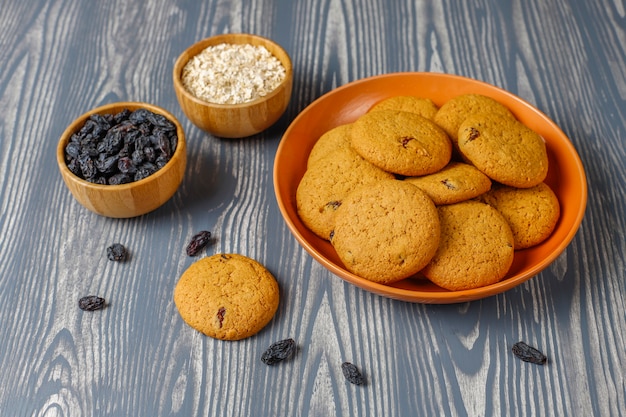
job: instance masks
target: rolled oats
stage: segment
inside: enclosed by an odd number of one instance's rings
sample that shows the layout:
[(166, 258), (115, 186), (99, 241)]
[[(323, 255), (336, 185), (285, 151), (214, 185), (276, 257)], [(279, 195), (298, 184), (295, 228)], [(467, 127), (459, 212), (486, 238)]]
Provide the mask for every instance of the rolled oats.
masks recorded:
[(185, 88), (196, 97), (205, 101), (220, 104), (238, 104), (248, 102), (264, 96), (274, 90), (284, 79), (286, 75), (285, 69), (281, 62), (264, 47), (245, 44), (228, 44), (224, 43), (208, 47), (191, 59), (185, 66), (182, 73), (182, 82)]

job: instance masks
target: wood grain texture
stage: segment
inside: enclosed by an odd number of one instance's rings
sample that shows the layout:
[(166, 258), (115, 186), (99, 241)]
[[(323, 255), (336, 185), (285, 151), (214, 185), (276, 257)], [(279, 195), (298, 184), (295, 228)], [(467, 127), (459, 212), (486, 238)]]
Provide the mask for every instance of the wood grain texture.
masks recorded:
[[(2, 3), (0, 45), (0, 335), (0, 416), (407, 416), (528, 416), (620, 416), (626, 409), (626, 251), (625, 226), (626, 153), (623, 140), (626, 133), (626, 6), (620, 0), (494, 1), (283, 0), (107, 2), (28, 0)], [(574, 143), (588, 172), (589, 196), (586, 217), (572, 244), (548, 269), (524, 285), (497, 296), (475, 302), (441, 306), (404, 303), (369, 294), (334, 277), (303, 251), (288, 231), (275, 204), (272, 181), (273, 158), (281, 136), (291, 120), (312, 101), (333, 88), (364, 77), (396, 71), (436, 71), (470, 76), (500, 86), (531, 102), (557, 122)], [(62, 131), (77, 116), (98, 105), (121, 100), (143, 100), (166, 108), (180, 120), (186, 132), (189, 156), (185, 180), (172, 199), (156, 211), (135, 219), (108, 219), (92, 214), (77, 204), (64, 187), (55, 162), (55, 145)], [(294, 67), (294, 88), (288, 112), (268, 132), (243, 140), (219, 140), (199, 131), (180, 112), (170, 79), (174, 60), (184, 49), (201, 38), (224, 32), (249, 32), (272, 38), (290, 53)], [(216, 236), (207, 253), (238, 252), (263, 262), (280, 282), (282, 301), (275, 319), (259, 335), (233, 344), (203, 337), (182, 323), (171, 298), (177, 277), (195, 260), (183, 254), (188, 238), (204, 228)], [(260, 355), (271, 342), (288, 337), (299, 342), (294, 359), (271, 368), (259, 362)], [(550, 362), (543, 367), (522, 363), (509, 350), (520, 339), (545, 351)], [(363, 370), (368, 383), (361, 387), (346, 384), (339, 367), (342, 361), (351, 361)], [(79, 297), (96, 293), (110, 301), (107, 309), (89, 314), (77, 309)], [(106, 245), (121, 241), (132, 252), (129, 262), (115, 263), (106, 260)]]

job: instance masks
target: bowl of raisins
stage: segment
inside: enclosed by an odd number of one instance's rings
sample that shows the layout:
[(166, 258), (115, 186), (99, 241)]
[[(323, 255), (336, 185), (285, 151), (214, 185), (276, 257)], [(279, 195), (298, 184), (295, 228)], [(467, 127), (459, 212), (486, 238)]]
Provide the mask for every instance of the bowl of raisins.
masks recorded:
[(266, 38), (249, 34), (223, 34), (204, 39), (192, 45), (182, 52), (175, 63), (173, 70), (173, 83), (177, 98), (184, 113), (194, 125), (212, 135), (224, 138), (243, 138), (259, 133), (273, 125), (285, 112), (291, 97), (293, 74), (292, 64), (288, 53), (276, 43)]
[(57, 147), (57, 161), (63, 180), (73, 196), (80, 204), (93, 212), (103, 216), (115, 218), (127, 218), (139, 216), (157, 209), (172, 197), (182, 182), (187, 161), (185, 136), (181, 125), (172, 114), (161, 108), (147, 103), (131, 102), (116, 102), (98, 107), (85, 113), (73, 121), (62, 134)]

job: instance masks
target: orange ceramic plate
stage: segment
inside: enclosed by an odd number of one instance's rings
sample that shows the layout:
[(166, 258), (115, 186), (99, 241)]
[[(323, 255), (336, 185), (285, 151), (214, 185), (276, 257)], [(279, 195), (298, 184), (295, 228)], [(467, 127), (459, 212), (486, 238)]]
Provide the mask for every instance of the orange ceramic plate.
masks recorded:
[[(276, 153), (274, 169), (274, 187), (279, 208), (290, 230), (305, 250), (332, 273), (361, 288), (383, 296), (412, 302), (431, 303), (455, 303), (479, 299), (503, 292), (516, 286), (538, 274), (559, 256), (572, 240), (584, 216), (587, 198), (587, 188), (584, 168), (573, 145), (559, 127), (544, 114), (522, 99), (497, 87), (478, 81), (458, 76), (434, 73), (393, 73), (359, 80), (340, 87), (320, 97), (299, 114), (286, 131)], [(477, 93), (492, 97), (508, 107), (520, 121), (540, 134), (546, 141), (550, 163), (548, 175), (545, 182), (556, 192), (561, 205), (561, 217), (552, 235), (540, 245), (516, 252), (513, 265), (504, 279), (495, 284), (471, 290), (449, 291), (436, 286), (424, 279), (407, 279), (392, 285), (377, 284), (346, 271), (330, 243), (319, 238), (306, 228), (297, 215), (296, 202), (296, 190), (306, 168), (308, 156), (315, 142), (323, 133), (336, 126), (353, 122), (374, 104), (382, 99), (399, 95), (414, 95), (432, 99), (439, 106), (455, 96), (465, 93)]]

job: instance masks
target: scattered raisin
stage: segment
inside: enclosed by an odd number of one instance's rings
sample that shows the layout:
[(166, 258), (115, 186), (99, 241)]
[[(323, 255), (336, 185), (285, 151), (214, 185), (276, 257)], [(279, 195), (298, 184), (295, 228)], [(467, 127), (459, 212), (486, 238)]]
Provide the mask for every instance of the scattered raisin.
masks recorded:
[(112, 261), (120, 262), (126, 260), (127, 256), (127, 250), (121, 243), (115, 243), (107, 248), (107, 258)]
[(365, 383), (365, 379), (361, 373), (355, 365), (349, 362), (344, 362), (341, 366), (342, 372), (345, 378), (351, 383), (357, 385), (361, 385)]
[(528, 345), (525, 342), (521, 341), (514, 344), (512, 348), (512, 351), (514, 355), (523, 361), (541, 365), (545, 364), (547, 361), (547, 357), (541, 352), (537, 349), (533, 347)]
[(105, 307), (105, 299), (101, 297), (95, 296), (86, 296), (79, 299), (79, 309), (86, 311), (94, 311), (99, 310)]
[(296, 343), (292, 338), (288, 338), (280, 341), (275, 342), (262, 354), (261, 359), (262, 362), (268, 365), (273, 365), (286, 359), (292, 356), (296, 348)]
[(192, 237), (191, 241), (189, 243), (186, 248), (186, 252), (188, 256), (195, 256), (209, 243), (211, 235), (210, 231), (201, 231)]

